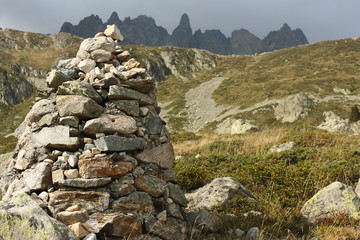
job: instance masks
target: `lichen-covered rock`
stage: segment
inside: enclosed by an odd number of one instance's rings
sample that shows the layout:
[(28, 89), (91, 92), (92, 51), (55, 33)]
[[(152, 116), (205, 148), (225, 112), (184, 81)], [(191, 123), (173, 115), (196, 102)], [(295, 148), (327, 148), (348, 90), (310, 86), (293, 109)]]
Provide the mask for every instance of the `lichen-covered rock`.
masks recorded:
[(355, 192), (352, 187), (343, 184), (339, 182), (335, 182), (322, 189), (317, 193), (309, 200), (305, 203), (301, 210), (302, 214), (312, 222), (316, 222), (316, 221), (327, 217), (331, 217), (335, 214), (344, 214), (348, 216), (356, 219), (360, 219), (360, 198)]
[(92, 99), (98, 103), (102, 103), (103, 99), (102, 98), (92, 86), (92, 85), (86, 82), (82, 81), (69, 81), (71, 82), (67, 82), (61, 83), (63, 84), (58, 87), (57, 94), (60, 95), (81, 95)]
[(34, 240), (34, 239), (41, 240), (46, 240), (50, 239), (55, 240), (62, 240), (66, 239), (71, 240), (79, 240), (75, 235), (67, 226), (51, 217), (41, 208), (27, 195), (23, 195), (6, 201), (0, 201), (0, 235), (2, 239), (11, 239)]
[(229, 177), (222, 178), (216, 178), (210, 183), (201, 188), (198, 189), (191, 193), (186, 194), (186, 198), (189, 200), (188, 208), (192, 210), (200, 209), (204, 208), (207, 209), (211, 209), (219, 205), (227, 203), (230, 200), (236, 195), (240, 195), (249, 198), (254, 198), (248, 190), (241, 184), (233, 178)]

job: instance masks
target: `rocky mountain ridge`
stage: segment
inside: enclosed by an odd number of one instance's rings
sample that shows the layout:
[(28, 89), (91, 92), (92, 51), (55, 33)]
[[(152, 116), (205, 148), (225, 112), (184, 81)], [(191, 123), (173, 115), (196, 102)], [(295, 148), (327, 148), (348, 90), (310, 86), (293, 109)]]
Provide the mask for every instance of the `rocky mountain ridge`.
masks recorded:
[(103, 22), (98, 15), (93, 15), (86, 17), (76, 25), (66, 22), (61, 27), (60, 32), (67, 32), (85, 38), (91, 36), (104, 29), (108, 25), (114, 24), (119, 27), (126, 37), (124, 41), (124, 45), (164, 46), (166, 45), (190, 48), (196, 48), (208, 50), (214, 53), (226, 55), (233, 54), (254, 54), (276, 50), (309, 43), (301, 29), (293, 30), (285, 23), (280, 30), (271, 32), (262, 40), (244, 29), (236, 30), (232, 32), (231, 37), (227, 37), (219, 30), (205, 30), (205, 33), (198, 29), (193, 33), (190, 22), (190, 18), (187, 14), (183, 14), (178, 25), (170, 35), (164, 27), (157, 26), (154, 19), (145, 15), (141, 15), (133, 19), (128, 17), (123, 20), (120, 20), (117, 13), (113, 12), (107, 22)]

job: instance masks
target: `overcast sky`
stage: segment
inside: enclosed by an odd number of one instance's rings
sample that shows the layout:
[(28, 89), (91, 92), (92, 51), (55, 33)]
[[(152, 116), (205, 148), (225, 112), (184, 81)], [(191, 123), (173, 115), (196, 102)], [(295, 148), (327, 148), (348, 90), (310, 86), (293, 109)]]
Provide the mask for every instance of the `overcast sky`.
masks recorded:
[(105, 23), (113, 11), (117, 12), (121, 20), (128, 16), (134, 18), (141, 14), (153, 17), (158, 25), (165, 27), (170, 34), (178, 24), (181, 16), (184, 12), (189, 15), (193, 30), (220, 29), (226, 36), (230, 36), (231, 32), (236, 29), (244, 28), (261, 38), (265, 37), (270, 31), (279, 29), (284, 23), (288, 23), (292, 29), (301, 28), (310, 42), (329, 40), (351, 37), (360, 35), (360, 0), (132, 0), (123, 1), (119, 0), (15, 0), (0, 0), (0, 28), (12, 28), (20, 30), (44, 33), (57, 33), (65, 20), (76, 25), (83, 18), (92, 14), (98, 14)]

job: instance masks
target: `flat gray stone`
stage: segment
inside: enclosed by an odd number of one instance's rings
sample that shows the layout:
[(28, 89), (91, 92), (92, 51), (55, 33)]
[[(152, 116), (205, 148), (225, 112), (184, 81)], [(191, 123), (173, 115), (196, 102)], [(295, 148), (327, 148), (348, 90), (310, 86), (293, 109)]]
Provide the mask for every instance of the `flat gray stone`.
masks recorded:
[(137, 131), (137, 127), (136, 122), (132, 117), (121, 115), (111, 115), (107, 114), (105, 115), (104, 115), (99, 118), (93, 119), (86, 122), (83, 132), (86, 134), (95, 136), (97, 132), (98, 133), (112, 134), (114, 133), (125, 134), (129, 134), (133, 133)]
[(164, 144), (162, 144), (156, 147), (149, 150), (146, 150), (136, 155), (135, 156), (136, 159), (143, 162), (150, 163), (155, 163), (164, 168), (170, 169), (174, 167), (174, 158), (175, 160), (172, 144), (168, 143)]
[(140, 110), (138, 101), (134, 100), (112, 100), (114, 101), (110, 101), (109, 103), (114, 105), (117, 109), (122, 111), (129, 115), (137, 117), (139, 116), (139, 112)]
[(114, 152), (142, 150), (145, 146), (145, 141), (141, 138), (127, 138), (113, 135), (109, 135), (109, 136), (102, 137), (98, 139), (94, 140), (95, 146), (99, 149), (104, 152)]
[(105, 185), (111, 182), (112, 181), (111, 177), (108, 177), (104, 178), (86, 179), (81, 178), (73, 179), (68, 179), (60, 181), (58, 183), (59, 186), (73, 187), (80, 188), (87, 188), (100, 187)]
[(108, 94), (109, 99), (114, 100), (136, 100), (138, 101), (140, 105), (151, 105), (155, 106), (156, 104), (156, 100), (145, 94), (134, 90), (123, 87), (112, 85), (114, 86), (110, 86), (109, 91), (109, 96)]
[(35, 146), (38, 147), (44, 146), (46, 147), (53, 148), (61, 150), (74, 150), (78, 149), (80, 142), (79, 138), (75, 137), (70, 137), (70, 130), (69, 126), (64, 126), (60, 125), (58, 126), (50, 127), (46, 127), (42, 129), (38, 132), (32, 133), (32, 139)]
[(78, 95), (69, 95), (65, 96), (57, 96), (56, 99), (56, 106), (58, 110), (61, 117), (70, 116), (75, 116), (82, 120), (83, 119), (89, 119), (98, 117), (104, 112), (104, 108), (99, 105), (93, 100), (90, 98)]

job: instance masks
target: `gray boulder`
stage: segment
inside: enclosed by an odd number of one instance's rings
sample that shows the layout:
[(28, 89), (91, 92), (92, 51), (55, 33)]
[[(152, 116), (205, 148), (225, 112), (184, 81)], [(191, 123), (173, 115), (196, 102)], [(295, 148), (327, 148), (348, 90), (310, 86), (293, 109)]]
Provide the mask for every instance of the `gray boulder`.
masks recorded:
[(251, 124), (250, 121), (242, 119), (228, 118), (226, 120), (221, 123), (217, 125), (217, 127), (215, 131), (216, 132), (220, 134), (239, 134), (249, 132), (254, 132), (259, 131), (259, 128)]
[(294, 95), (291, 95), (287, 97), (280, 101), (278, 105), (275, 107), (274, 112), (275, 118), (283, 123), (288, 122), (292, 123), (301, 118), (305, 117), (308, 113), (309, 108), (313, 103), (313, 102), (310, 95), (302, 92), (301, 92)]
[(317, 193), (309, 200), (305, 203), (301, 210), (302, 214), (311, 222), (315, 222), (326, 217), (330, 217), (334, 214), (342, 213), (348, 216), (356, 219), (360, 219), (360, 198), (355, 192), (352, 187), (343, 184), (339, 182), (335, 182), (322, 189)]
[(0, 235), (2, 239), (13, 239), (32, 240), (36, 239), (41, 240), (62, 240), (66, 239), (71, 240), (78, 240), (74, 233), (64, 224), (50, 217), (43, 209), (38, 206), (36, 202), (27, 195), (22, 195), (22, 196), (10, 199), (10, 200), (0, 202)]
[(198, 189), (191, 193), (185, 194), (185, 195), (189, 202), (188, 205), (188, 209), (192, 210), (203, 209), (211, 209), (222, 204), (224, 204), (230, 200), (236, 195), (240, 195), (245, 197), (254, 199), (251, 193), (241, 184), (233, 178), (229, 177), (225, 177), (223, 178), (216, 178), (210, 183), (201, 188)]
[(286, 142), (288, 143), (283, 143), (279, 145), (273, 146), (269, 149), (270, 154), (271, 153), (278, 152), (282, 152), (284, 151), (293, 149), (297, 147), (297, 146), (298, 145), (293, 142)]
[(355, 191), (359, 197), (360, 199), (360, 178), (359, 181), (357, 184)]
[(330, 132), (339, 133), (348, 133), (354, 135), (360, 135), (360, 121), (356, 122), (350, 123), (349, 119), (342, 119), (333, 112), (332, 111), (328, 111), (323, 113), (324, 118), (325, 116), (325, 121), (320, 124), (317, 128)]

